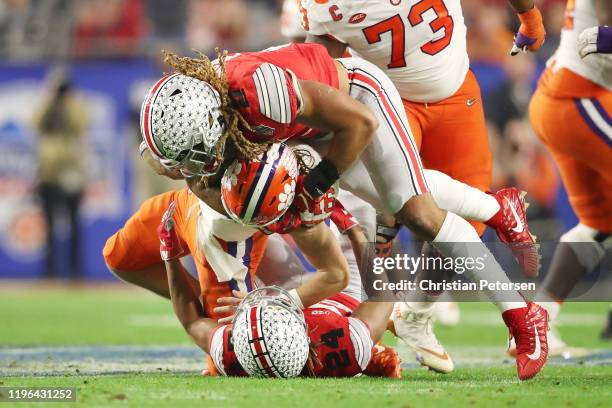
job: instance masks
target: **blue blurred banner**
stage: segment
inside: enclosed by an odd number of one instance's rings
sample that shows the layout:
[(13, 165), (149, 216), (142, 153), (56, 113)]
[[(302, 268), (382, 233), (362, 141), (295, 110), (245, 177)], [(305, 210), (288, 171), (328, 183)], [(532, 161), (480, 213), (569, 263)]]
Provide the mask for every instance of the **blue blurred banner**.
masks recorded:
[[(81, 256), (82, 268), (87, 278), (102, 279), (110, 277), (101, 256), (101, 250), (106, 239), (123, 224), (131, 209), (131, 170), (128, 155), (134, 155), (135, 136), (128, 126), (133, 117), (129, 95), (142, 79), (156, 75), (155, 68), (145, 61), (98, 62), (78, 63), (72, 66), (70, 73), (73, 83), (86, 105), (90, 122), (87, 137), (86, 166), (87, 180), (81, 211), (82, 225)], [(45, 223), (38, 198), (34, 192), (37, 170), (37, 137), (32, 119), (47, 96), (45, 82), (48, 73), (46, 67), (34, 65), (11, 65), (0, 68), (0, 278), (36, 278), (42, 274), (45, 237)], [(60, 219), (59, 240), (60, 276), (67, 268), (65, 260), (67, 229), (60, 226), (67, 224)]]

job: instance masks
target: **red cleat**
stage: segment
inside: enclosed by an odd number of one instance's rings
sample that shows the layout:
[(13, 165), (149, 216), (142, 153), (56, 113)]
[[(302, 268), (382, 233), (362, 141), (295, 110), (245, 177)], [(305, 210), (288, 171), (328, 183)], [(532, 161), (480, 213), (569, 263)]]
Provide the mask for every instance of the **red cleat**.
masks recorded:
[(527, 206), (524, 199), (526, 192), (521, 192), (516, 188), (513, 187), (500, 190), (495, 193), (488, 193), (498, 201), (500, 209), (486, 224), (496, 230), (499, 240), (507, 244), (516, 258), (525, 276), (532, 278), (538, 275), (540, 267), (540, 262), (539, 245), (536, 244), (536, 237), (530, 233), (526, 217), (526, 210)]
[(375, 345), (372, 351), (372, 357), (368, 365), (364, 371), (364, 375), (390, 378), (401, 378), (401, 366), (400, 368), (401, 361), (396, 351), (392, 348), (379, 343)]
[(527, 302), (527, 307), (512, 309), (505, 311), (502, 316), (510, 332), (510, 339), (514, 338), (516, 345), (516, 361), (517, 373), (520, 380), (526, 380), (531, 378), (538, 374), (545, 364), (547, 359), (548, 353), (547, 333), (548, 327), (548, 315), (545, 309), (538, 305), (532, 302)]

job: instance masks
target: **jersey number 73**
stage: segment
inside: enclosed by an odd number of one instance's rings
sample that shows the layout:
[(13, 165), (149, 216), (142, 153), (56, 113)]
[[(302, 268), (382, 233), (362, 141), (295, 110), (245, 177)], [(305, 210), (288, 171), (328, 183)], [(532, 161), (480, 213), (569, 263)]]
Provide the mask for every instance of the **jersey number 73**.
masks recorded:
[[(431, 41), (420, 47), (421, 51), (429, 55), (435, 55), (447, 47), (451, 41), (454, 24), (452, 17), (448, 14), (448, 10), (442, 0), (422, 0), (412, 6), (407, 17), (408, 23), (413, 27), (423, 22), (423, 15), (427, 10), (431, 9), (436, 13), (436, 18), (429, 23), (430, 27), (435, 34), (444, 29), (444, 36)], [(406, 36), (404, 19), (401, 15), (397, 14), (362, 30), (369, 44), (373, 44), (381, 41), (381, 35), (390, 31), (392, 41), (391, 58), (388, 69), (406, 67), (405, 50), (405, 40)]]

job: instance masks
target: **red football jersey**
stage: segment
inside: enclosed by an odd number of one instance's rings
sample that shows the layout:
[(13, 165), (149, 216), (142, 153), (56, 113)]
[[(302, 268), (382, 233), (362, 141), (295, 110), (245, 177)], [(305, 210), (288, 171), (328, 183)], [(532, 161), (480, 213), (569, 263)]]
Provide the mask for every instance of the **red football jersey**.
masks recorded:
[(301, 106), (301, 97), (297, 80), (312, 80), (338, 89), (338, 74), (334, 61), (323, 46), (318, 44), (287, 44), (256, 52), (248, 52), (229, 55), (226, 60), (226, 69), (229, 86), (229, 95), (232, 102), (252, 128), (253, 132), (242, 129), (246, 137), (254, 141), (271, 140), (283, 140), (311, 136), (315, 134), (313, 130), (295, 121)]
[[(304, 310), (305, 319), (307, 324), (311, 344), (316, 351), (316, 355), (309, 367), (305, 367), (303, 374), (319, 377), (350, 377), (360, 373), (366, 368), (371, 358), (373, 345), (369, 329), (365, 323), (358, 319), (350, 316), (360, 303), (346, 294), (338, 294)], [(220, 374), (228, 376), (245, 376), (246, 374), (240, 365), (234, 352), (230, 334), (231, 325), (225, 325), (215, 330), (210, 342), (210, 356)]]
[(308, 328), (310, 340), (316, 351), (316, 355), (309, 370), (305, 370), (304, 374), (319, 377), (352, 377), (362, 372), (367, 366), (371, 357), (373, 344), (368, 327), (360, 320), (349, 316), (359, 304), (356, 300), (345, 294), (339, 294), (303, 310)]

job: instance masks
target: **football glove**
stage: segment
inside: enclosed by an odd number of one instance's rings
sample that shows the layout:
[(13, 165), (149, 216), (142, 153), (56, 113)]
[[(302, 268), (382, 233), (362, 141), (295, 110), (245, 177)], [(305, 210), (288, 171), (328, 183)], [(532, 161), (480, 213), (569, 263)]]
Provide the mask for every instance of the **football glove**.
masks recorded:
[(612, 27), (606, 26), (596, 26), (584, 30), (578, 37), (578, 48), (580, 57), (583, 58), (590, 54), (595, 53), (612, 54)]
[(175, 259), (181, 256), (184, 251), (182, 247), (175, 228), (175, 223), (173, 216), (176, 209), (176, 204), (173, 200), (163, 215), (160, 223), (157, 229), (158, 236), (160, 241), (160, 251), (161, 259), (165, 261)]
[(336, 200), (330, 216), (331, 221), (335, 224), (341, 234), (345, 234), (351, 229), (358, 225), (359, 225), (357, 221), (352, 214), (345, 209), (341, 202)]
[(545, 39), (545, 28), (544, 28), (542, 16), (538, 8), (535, 6), (528, 11), (521, 13), (519, 13), (518, 16), (521, 22), (519, 29), (514, 38), (514, 43), (510, 54), (513, 56), (520, 52), (535, 51), (541, 47)]
[(299, 175), (296, 189), (296, 195), (294, 203), (300, 218), (303, 225), (308, 226), (313, 226), (325, 220), (331, 215), (338, 192), (338, 182), (334, 183), (331, 187), (320, 196), (314, 197), (310, 195), (308, 191), (304, 187), (304, 182), (305, 176)]
[(381, 217), (377, 217), (376, 234), (375, 251), (376, 257), (386, 257), (390, 256), (392, 247), (393, 247), (393, 242), (399, 231), (401, 227), (401, 224), (397, 223), (393, 225), (389, 225), (383, 222)]

